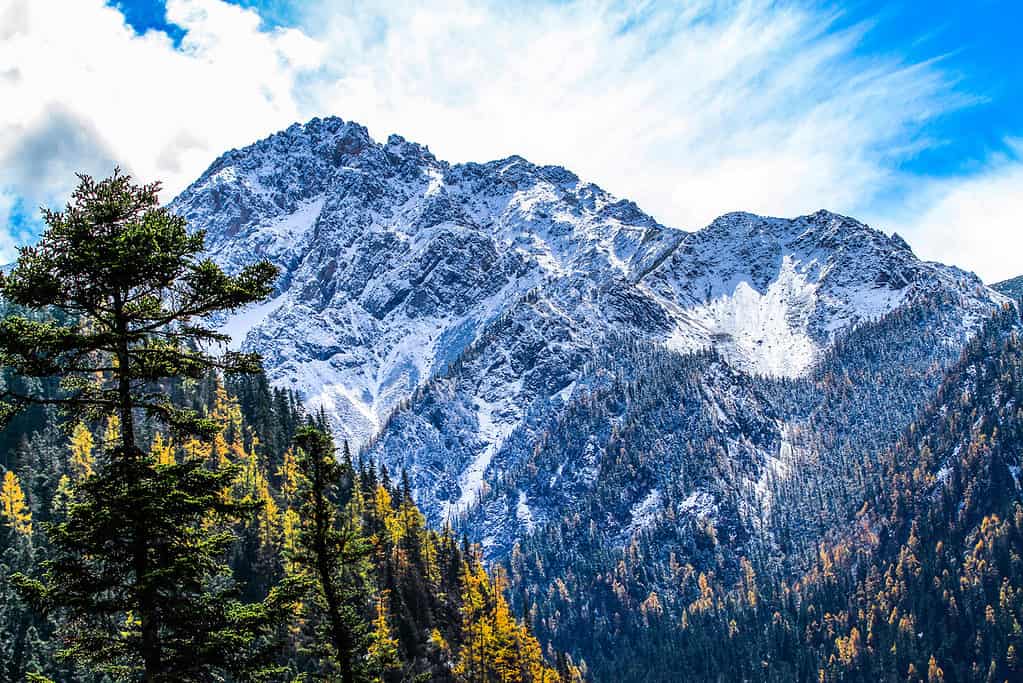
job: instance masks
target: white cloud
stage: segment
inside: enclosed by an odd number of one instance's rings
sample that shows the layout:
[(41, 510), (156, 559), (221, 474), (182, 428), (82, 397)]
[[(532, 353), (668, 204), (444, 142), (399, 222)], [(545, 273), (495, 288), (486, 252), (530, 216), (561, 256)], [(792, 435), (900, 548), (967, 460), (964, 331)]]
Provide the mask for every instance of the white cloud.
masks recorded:
[[(893, 186), (920, 182), (917, 198), (951, 197), (957, 191), (896, 173), (897, 162), (931, 143), (920, 131), (935, 117), (973, 102), (940, 63), (908, 64), (893, 56), (862, 56), (860, 46), (867, 25), (832, 31), (835, 17), (796, 0), (693, 0), (684, 4), (650, 2), (629, 9), (601, 0), (546, 4), (490, 3), (462, 0), (428, 7), (415, 3), (303, 3), (298, 29), (268, 29), (256, 13), (216, 0), (168, 0), (168, 19), (186, 30), (179, 50), (161, 32), (135, 36), (118, 13), (98, 0), (0, 0), (0, 27), (0, 64), (15, 64), (13, 76), (0, 67), (0, 100), (17, 104), (0, 111), (0, 159), (55, 112), (79, 122), (92, 141), (72, 148), (93, 152), (94, 165), (114, 158), (144, 178), (161, 177), (174, 192), (198, 175), (217, 154), (314, 115), (335, 114), (365, 123), (379, 139), (394, 131), (430, 146), (438, 156), (455, 161), (484, 160), (518, 153), (537, 162), (561, 164), (638, 204), (664, 222), (692, 230), (726, 211), (741, 209), (776, 215), (794, 215), (825, 207), (855, 215), (878, 215), (878, 197)], [(988, 273), (982, 248), (953, 252), (948, 260)], [(906, 230), (924, 254), (935, 241), (929, 229)], [(0, 171), (0, 186), (15, 184), (10, 174)]]
[(852, 211), (891, 181), (889, 159), (907, 151), (921, 122), (969, 102), (935, 64), (905, 64), (893, 58), (866, 59), (852, 56), (865, 27), (828, 33), (833, 18), (788, 2), (689, 2), (684, 10), (649, 7), (637, 12), (620, 12), (600, 3), (569, 3), (536, 12), (484, 9), (473, 3), (349, 16), (331, 13), (310, 17), (309, 25), (325, 26), (332, 52), (328, 64), (343, 64), (319, 95), (322, 109), (367, 122), (375, 133), (398, 132), (430, 143), (440, 156), (463, 161), (517, 153), (538, 161), (564, 164), (618, 193), (628, 196), (663, 220), (687, 228), (700, 227), (722, 212), (736, 208), (787, 216), (824, 207)]
[[(214, 0), (168, 0), (168, 19), (187, 30), (179, 50), (164, 33), (151, 31), (140, 37), (124, 23), (123, 14), (98, 0), (0, 0), (0, 102), (0, 193), (14, 194), (32, 203), (52, 203), (63, 197), (73, 184), (75, 169), (106, 176), (116, 162), (145, 180), (164, 179), (169, 194), (179, 191), (223, 150), (248, 143), (303, 116), (293, 97), (293, 84), (303, 71), (318, 65), (323, 46), (296, 30), (263, 30), (258, 14)], [(10, 244), (0, 242), (0, 256), (11, 257)]]
[(970, 177), (934, 182), (915, 203), (924, 206), (919, 214), (901, 218), (903, 233), (923, 258), (960, 265), (975, 270), (989, 283), (1011, 278), (1023, 274), (1023, 154), (1023, 145), (1009, 140), (1009, 147), (1016, 152), (1015, 156), (999, 157), (991, 161), (986, 169)]

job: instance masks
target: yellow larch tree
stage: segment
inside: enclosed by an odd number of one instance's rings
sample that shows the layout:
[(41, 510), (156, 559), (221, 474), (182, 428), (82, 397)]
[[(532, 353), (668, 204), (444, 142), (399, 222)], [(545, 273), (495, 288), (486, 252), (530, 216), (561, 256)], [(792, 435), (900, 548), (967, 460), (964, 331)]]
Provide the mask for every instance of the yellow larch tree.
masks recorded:
[(299, 480), (300, 472), (298, 468), (297, 460), (293, 449), (289, 448), (284, 452), (282, 463), (276, 473), (281, 482), (280, 488), (280, 492), (283, 499), (287, 504), (291, 504), (295, 502), (295, 497), (299, 487)]
[(488, 610), (488, 596), (489, 580), (480, 562), (466, 562), (463, 567), (462, 606), (462, 618), (464, 638), (454, 672), (460, 680), (482, 680), (489, 663), (489, 647), (492, 640), (492, 631), (489, 621), (486, 617)]
[(301, 527), (301, 520), (297, 511), (291, 508), (286, 508), (281, 517), (281, 534), (283, 553), (285, 564), (285, 568), (289, 574), (294, 574), (298, 568), (293, 558), (297, 548), (298, 534)]
[(157, 432), (153, 440), (151, 447), (151, 451), (154, 461), (158, 465), (174, 465), (176, 461), (173, 447), (170, 441), (166, 441), (161, 433)]
[(94, 441), (92, 433), (82, 422), (77, 422), (72, 431), (70, 445), (71, 454), (70, 461), (70, 467), (76, 481), (80, 481), (92, 475), (94, 470), (94, 459), (93, 455)]
[(3, 517), (5, 524), (16, 533), (27, 536), (32, 533), (32, 519), (31, 512), (26, 503), (25, 495), (18, 477), (13, 471), (8, 470), (4, 475), (2, 486), (0, 486), (0, 513)]
[(270, 492), (268, 483), (265, 477), (261, 477), (261, 483), (257, 493), (257, 498), (259, 502), (258, 515), (258, 521), (260, 533), (260, 542), (263, 549), (269, 551), (280, 548), (282, 536), (280, 509)]
[(218, 379), (216, 383), (213, 405), (208, 416), (220, 426), (220, 430), (213, 438), (210, 451), (205, 456), (211, 459), (215, 467), (222, 468), (232, 464), (242, 463), (247, 455), (244, 442), (242, 411), (236, 397), (229, 395), (222, 382)]
[(376, 602), (376, 615), (373, 621), (373, 626), (370, 644), (367, 650), (367, 656), (369, 663), (369, 669), (379, 678), (375, 680), (382, 680), (387, 672), (399, 668), (401, 663), (398, 654), (398, 641), (392, 636), (387, 613), (386, 602), (389, 593), (385, 590), (381, 590), (378, 595)]
[(115, 446), (120, 438), (120, 418), (116, 415), (110, 415), (108, 418), (103, 439), (103, 448), (109, 448)]
[(256, 519), (259, 529), (260, 546), (268, 551), (279, 547), (281, 535), (281, 522), (280, 509), (270, 490), (269, 482), (255, 450), (251, 448), (247, 453), (231, 444), (232, 451), (240, 454), (242, 468), (236, 480), (233, 493), (236, 500), (255, 505), (257, 510)]
[(492, 680), (508, 683), (528, 683), (560, 680), (559, 673), (545, 664), (540, 644), (529, 632), (525, 626), (516, 621), (504, 596), (507, 581), (500, 569), (492, 581), (480, 561), (474, 560), (464, 566), (462, 605), (463, 629), (465, 636), (454, 671), (457, 678), (463, 681)]

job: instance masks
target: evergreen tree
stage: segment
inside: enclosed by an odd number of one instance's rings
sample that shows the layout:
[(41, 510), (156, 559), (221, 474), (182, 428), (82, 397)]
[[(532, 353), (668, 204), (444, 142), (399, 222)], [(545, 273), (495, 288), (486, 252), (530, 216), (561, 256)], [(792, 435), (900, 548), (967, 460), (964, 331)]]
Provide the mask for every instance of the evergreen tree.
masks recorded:
[(363, 614), (367, 599), (364, 578), (368, 548), (352, 518), (342, 513), (346, 485), (351, 486), (352, 471), (341, 468), (335, 457), (335, 448), (329, 435), (314, 425), (300, 427), (295, 436), (296, 465), (299, 471), (299, 527), (292, 561), (302, 575), (307, 577), (310, 593), (306, 606), (314, 636), (315, 649), (333, 660), (343, 683), (367, 679), (366, 663), (360, 657), (370, 643)]
[(287, 589), (273, 591), (262, 604), (241, 604), (222, 558), (231, 538), (221, 521), (247, 513), (245, 507), (223, 500), (222, 492), (235, 476), (234, 468), (208, 469), (197, 459), (161, 464), (140, 445), (140, 418), (165, 424), (173, 438), (210, 437), (219, 429), (214, 421), (174, 403), (165, 385), (180, 378), (202, 379), (212, 369), (235, 373), (255, 372), (260, 366), (257, 354), (214, 354), (210, 349), (228, 339), (204, 323), (209, 315), (260, 300), (271, 293), (277, 270), (267, 262), (257, 263), (230, 277), (209, 259), (201, 259), (205, 234), (187, 232), (185, 220), (158, 206), (159, 183), (139, 186), (115, 169), (113, 176), (98, 183), (84, 174), (65, 211), (43, 211), (47, 228), (36, 246), (22, 248), (15, 268), (0, 283), (6, 301), (39, 313), (57, 312), (52, 318), (12, 314), (0, 321), (0, 362), (18, 376), (61, 381), (59, 394), (30, 392), (11, 382), (0, 394), (0, 418), (7, 420), (24, 407), (56, 404), (75, 421), (108, 420), (104, 457), (91, 474), (81, 466), (66, 519), (46, 528), (54, 553), (44, 564), (44, 582), (16, 576), (19, 587), (34, 604), (62, 615), (65, 657), (116, 676), (154, 681), (204, 680), (218, 672), (233, 672), (255, 680), (272, 671), (266, 648), (287, 612)]

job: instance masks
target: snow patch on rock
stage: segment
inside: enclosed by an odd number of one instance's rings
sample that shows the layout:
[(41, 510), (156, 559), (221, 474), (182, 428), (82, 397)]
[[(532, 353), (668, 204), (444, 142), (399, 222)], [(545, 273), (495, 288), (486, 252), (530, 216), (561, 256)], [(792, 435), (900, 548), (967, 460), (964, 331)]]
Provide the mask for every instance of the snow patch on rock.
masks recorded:
[(626, 530), (626, 535), (629, 536), (648, 528), (655, 523), (658, 513), (663, 507), (663, 498), (661, 492), (655, 488), (648, 492), (640, 501), (633, 505), (630, 511), (630, 516), (631, 520)]

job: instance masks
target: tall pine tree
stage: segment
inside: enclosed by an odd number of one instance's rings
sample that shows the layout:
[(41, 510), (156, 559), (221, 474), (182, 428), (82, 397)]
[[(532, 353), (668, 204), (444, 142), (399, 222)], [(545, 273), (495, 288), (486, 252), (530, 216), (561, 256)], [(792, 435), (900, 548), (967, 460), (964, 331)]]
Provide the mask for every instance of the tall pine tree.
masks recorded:
[(3, 298), (30, 311), (54, 311), (53, 318), (12, 314), (0, 321), (0, 363), (22, 377), (59, 379), (62, 391), (55, 396), (19, 391), (13, 383), (0, 393), (0, 417), (8, 419), (25, 406), (55, 404), (73, 421), (108, 422), (112, 438), (102, 458), (75, 485), (67, 517), (45, 529), (54, 549), (41, 581), (18, 576), (17, 583), (31, 601), (62, 616), (65, 658), (118, 677), (154, 681), (205, 680), (228, 672), (254, 681), (273, 672), (268, 651), (287, 612), (288, 589), (277, 589), (262, 603), (242, 604), (222, 556), (232, 539), (224, 521), (249, 512), (221, 495), (236, 473), (230, 468), (208, 469), (198, 460), (161, 464), (140, 445), (140, 420), (163, 424), (174, 438), (211, 437), (218, 425), (194, 410), (174, 405), (166, 384), (183, 378), (201, 378), (212, 369), (244, 374), (260, 369), (258, 355), (213, 352), (228, 339), (209, 325), (208, 316), (266, 298), (272, 291), (277, 269), (267, 262), (255, 263), (231, 277), (202, 255), (205, 234), (187, 232), (185, 220), (158, 206), (159, 184), (139, 185), (117, 171), (99, 183), (84, 174), (65, 211), (43, 211), (47, 228), (37, 245), (22, 249), (14, 270), (0, 281)]
[(364, 574), (368, 569), (365, 563), (368, 548), (352, 518), (341, 511), (351, 495), (345, 495), (346, 482), (351, 488), (353, 473), (349, 465), (342, 466), (337, 460), (331, 437), (319, 427), (308, 425), (298, 429), (295, 439), (296, 464), (300, 474), (298, 478), (299, 526), (292, 561), (298, 572), (306, 578), (309, 591), (306, 607), (308, 623), (313, 632), (314, 649), (334, 663), (333, 667), (343, 683), (369, 680), (365, 662), (362, 657), (370, 643), (362, 613), (367, 599)]

